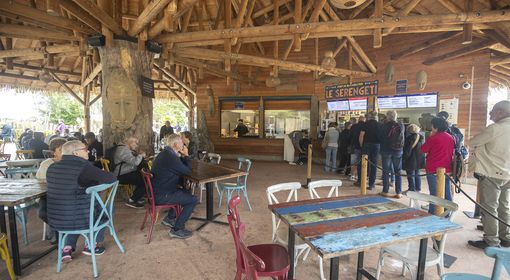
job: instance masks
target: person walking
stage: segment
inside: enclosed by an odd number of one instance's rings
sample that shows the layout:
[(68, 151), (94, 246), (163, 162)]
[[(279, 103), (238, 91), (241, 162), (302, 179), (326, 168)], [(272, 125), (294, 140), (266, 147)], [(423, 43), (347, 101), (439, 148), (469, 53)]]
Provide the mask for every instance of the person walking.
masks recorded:
[[(494, 123), (487, 127), (477, 135), (469, 140), (469, 147), (475, 151), (470, 158), (469, 170), (474, 172), (474, 176), (478, 179), (480, 195), (480, 203), (488, 212), (502, 220), (507, 224), (510, 224), (510, 145), (507, 143), (510, 138), (510, 101), (506, 100), (496, 103), (489, 114), (491, 119)], [(506, 247), (510, 247), (510, 228), (506, 225), (498, 221), (483, 210), (481, 213), (484, 233), (483, 240), (474, 241), (470, 240), (468, 244), (477, 248), (484, 249), (489, 246), (497, 247), (501, 246)]]
[(415, 124), (410, 124), (407, 128), (409, 135), (406, 137), (404, 146), (403, 155), (403, 169), (406, 170), (407, 177), (408, 183), (408, 190), (412, 191), (421, 192), (421, 178), (419, 175), (419, 170), (423, 168), (425, 164), (425, 159), (424, 155), (420, 150), (422, 145), (424, 141), (424, 137), (419, 134), (420, 128)]
[(323, 148), (325, 148), (326, 154), (326, 160), (324, 170), (327, 172), (336, 171), (336, 164), (338, 145), (339, 136), (339, 132), (337, 129), (337, 122), (333, 122), (328, 125), (328, 129), (323, 140)]

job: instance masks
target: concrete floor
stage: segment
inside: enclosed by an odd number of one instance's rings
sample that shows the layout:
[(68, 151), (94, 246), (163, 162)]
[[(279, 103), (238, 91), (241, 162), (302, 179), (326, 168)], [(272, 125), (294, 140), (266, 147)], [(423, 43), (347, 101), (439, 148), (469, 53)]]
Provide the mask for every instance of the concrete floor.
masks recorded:
[[(200, 232), (195, 232), (192, 238), (185, 240), (173, 239), (168, 236), (168, 230), (160, 225), (156, 225), (151, 243), (146, 245), (146, 231), (139, 230), (145, 210), (137, 210), (126, 207), (119, 199), (116, 210), (115, 222), (118, 235), (126, 250), (125, 254), (120, 253), (112, 238), (108, 234), (105, 243), (107, 250), (105, 254), (97, 258), (101, 279), (233, 279), (235, 272), (235, 252), (229, 227), (212, 224), (208, 225)], [(247, 244), (271, 243), (271, 214), (267, 207), (267, 200), (265, 190), (268, 186), (279, 183), (295, 181), (306, 182), (306, 166), (292, 166), (285, 163), (267, 162), (254, 162), (249, 179), (249, 195), (253, 208), (251, 212), (242, 204), (240, 209), (242, 218), (247, 226)], [(471, 239), (481, 239), (482, 233), (476, 230), (477, 220), (468, 219), (461, 211), (474, 209), (473, 205), (461, 194), (456, 194), (454, 199), (460, 206), (460, 210), (453, 222), (463, 225), (463, 230), (453, 233), (448, 236), (445, 252), (459, 259), (445, 272), (470, 272), (489, 276), (492, 270), (493, 260), (485, 256), (482, 250), (467, 246), (467, 241)], [(80, 238), (77, 252), (73, 255), (73, 261), (63, 265), (62, 272), (56, 273), (56, 251), (28, 267), (19, 279), (87, 279), (92, 278), (91, 258), (80, 253), (84, 241)], [(299, 260), (296, 272), (296, 279), (319, 279), (318, 259), (312, 252), (306, 261)], [(333, 178), (342, 180), (341, 195), (356, 194), (360, 191), (346, 178), (333, 173), (325, 173), (319, 165), (313, 165), (313, 179)], [(42, 225), (32, 210), (29, 227), (31, 244), (27, 247), (22, 245), (22, 253), (34, 250), (48, 241), (40, 241)], [(400, 276), (402, 264), (387, 257), (381, 279), (410, 279), (409, 273), (406, 278)], [(356, 255), (341, 257), (340, 268), (340, 279), (355, 279)], [(379, 250), (375, 249), (366, 253), (365, 263), (369, 270), (375, 271)], [(436, 268), (432, 267), (426, 269), (426, 279), (439, 279)], [(194, 215), (205, 216), (205, 202), (197, 206)], [(475, 187), (471, 185), (464, 185), (464, 189), (471, 195), (475, 196)], [(194, 230), (200, 223), (192, 220), (187, 223), (187, 229)], [(300, 199), (308, 198), (308, 191), (303, 189), (299, 194)], [(329, 275), (329, 262), (325, 262), (325, 274)], [(235, 166), (235, 161), (226, 161), (221, 164)], [(380, 192), (382, 187), (378, 185), (372, 193)], [(218, 218), (226, 222), (226, 216), (222, 215)], [(225, 206), (215, 211), (225, 212)], [(510, 279), (507, 274), (501, 279)], [(401, 199), (402, 203), (407, 203), (407, 199)], [(425, 181), (422, 189), (427, 190)]]

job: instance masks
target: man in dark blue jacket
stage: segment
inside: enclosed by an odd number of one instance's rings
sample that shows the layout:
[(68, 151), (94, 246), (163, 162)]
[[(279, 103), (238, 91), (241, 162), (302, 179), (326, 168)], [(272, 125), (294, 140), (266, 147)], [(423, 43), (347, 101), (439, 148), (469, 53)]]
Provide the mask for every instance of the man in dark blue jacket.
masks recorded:
[(166, 146), (162, 152), (158, 154), (153, 163), (152, 172), (154, 176), (153, 181), (153, 188), (156, 204), (180, 204), (183, 208), (180, 215), (176, 220), (176, 215), (173, 210), (169, 211), (167, 216), (162, 223), (167, 226), (171, 227), (169, 234), (170, 236), (184, 239), (192, 236), (191, 232), (185, 229), (185, 223), (191, 215), (194, 208), (198, 202), (197, 196), (192, 195), (189, 191), (176, 187), (183, 176), (191, 174), (191, 161), (188, 155), (188, 150), (184, 145), (180, 136), (176, 134), (172, 134), (166, 138)]
[[(65, 143), (62, 147), (62, 159), (52, 164), (48, 169), (46, 174), (47, 186), (47, 213), (49, 225), (57, 231), (89, 229), (90, 196), (85, 192), (87, 188), (101, 184), (115, 182), (117, 178), (111, 173), (107, 173), (92, 165), (88, 160), (88, 151), (86, 146), (79, 140), (73, 140)], [(80, 235), (68, 235), (63, 250), (62, 261), (67, 262), (72, 260), (71, 254), (75, 249), (77, 240)], [(106, 228), (102, 228), (97, 235), (97, 244), (95, 244), (95, 254), (100, 255), (104, 253), (105, 249), (99, 244), (103, 242)], [(91, 255), (90, 249), (85, 247), (83, 254)]]

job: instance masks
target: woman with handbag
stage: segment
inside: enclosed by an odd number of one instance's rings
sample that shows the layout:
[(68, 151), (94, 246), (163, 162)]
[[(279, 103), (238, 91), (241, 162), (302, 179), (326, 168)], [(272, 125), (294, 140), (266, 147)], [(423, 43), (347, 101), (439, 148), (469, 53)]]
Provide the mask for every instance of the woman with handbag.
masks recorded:
[(336, 171), (336, 164), (338, 145), (339, 136), (339, 132), (337, 129), (337, 122), (333, 122), (328, 125), (328, 130), (325, 135), (322, 145), (326, 152), (326, 160), (324, 170), (327, 172)]
[(404, 149), (403, 154), (403, 168), (406, 172), (408, 181), (408, 187), (410, 191), (421, 191), (421, 178), (419, 175), (419, 171), (423, 168), (425, 163), (425, 159), (424, 155), (420, 150), (422, 145), (424, 141), (424, 137), (419, 134), (420, 129), (416, 124), (411, 124), (407, 128), (409, 135), (405, 139)]

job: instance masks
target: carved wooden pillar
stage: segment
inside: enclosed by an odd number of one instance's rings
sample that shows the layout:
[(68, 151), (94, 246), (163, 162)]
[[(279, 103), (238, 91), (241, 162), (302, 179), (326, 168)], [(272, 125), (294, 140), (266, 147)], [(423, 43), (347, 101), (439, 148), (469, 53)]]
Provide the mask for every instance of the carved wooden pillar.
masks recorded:
[(136, 136), (139, 140), (139, 150), (151, 154), (153, 153), (152, 136), (153, 106), (151, 98), (142, 96), (140, 84), (141, 76), (150, 77), (151, 73), (152, 58), (150, 53), (146, 51), (138, 51), (137, 44), (131, 42), (120, 40), (114, 40), (112, 46), (98, 48), (102, 65), (102, 85), (101, 90), (103, 109), (103, 144), (106, 149), (110, 147), (115, 143), (119, 143), (128, 136)]

